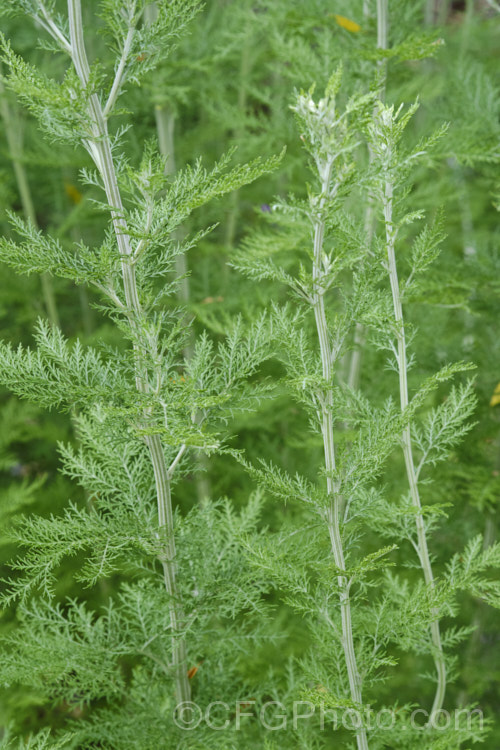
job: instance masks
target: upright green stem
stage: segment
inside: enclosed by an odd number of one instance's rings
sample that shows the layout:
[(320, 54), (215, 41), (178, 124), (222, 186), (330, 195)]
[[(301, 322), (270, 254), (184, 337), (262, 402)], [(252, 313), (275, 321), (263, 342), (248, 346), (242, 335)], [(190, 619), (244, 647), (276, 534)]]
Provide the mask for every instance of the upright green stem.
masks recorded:
[[(313, 271), (314, 293), (313, 305), (322, 365), (322, 373), (325, 386), (321, 401), (322, 433), (327, 481), (327, 487), (330, 503), (327, 513), (327, 522), (332, 552), (336, 567), (341, 570), (345, 570), (345, 561), (340, 524), (342, 508), (342, 499), (339, 488), (334, 481), (333, 476), (336, 466), (334, 436), (333, 397), (332, 385), (333, 377), (333, 364), (332, 349), (329, 338), (324, 299), (324, 290), (321, 285), (323, 243), (325, 227), (323, 212), (327, 197), (330, 194), (334, 159), (332, 158), (322, 168), (322, 195), (314, 231), (314, 252)], [(350, 585), (346, 576), (339, 574), (337, 578), (338, 585), (342, 627), (342, 644), (349, 683), (351, 700), (357, 705), (362, 705), (362, 682), (357, 663), (353, 635), (350, 595)], [(357, 740), (358, 750), (368, 750), (368, 741), (365, 727), (358, 729)]]
[[(174, 140), (175, 126), (175, 114), (167, 104), (155, 104), (155, 115), (160, 154), (165, 158), (165, 173), (169, 175), (175, 174), (176, 170), (175, 144)], [(176, 254), (175, 263), (175, 270), (179, 285), (177, 295), (179, 302), (183, 305), (188, 305), (190, 298), (190, 290), (187, 258), (185, 253)], [(198, 498), (201, 503), (210, 497), (211, 491), (210, 483), (206, 474), (206, 466), (207, 460), (205, 454), (199, 453), (196, 458), (200, 470), (196, 476), (196, 482)], [(145, 19), (147, 23), (152, 23), (156, 20), (158, 11), (156, 1), (145, 7)], [(194, 343), (191, 336), (183, 352), (186, 360), (190, 360), (194, 352)], [(176, 239), (182, 241), (182, 236), (180, 230), (176, 230)]]
[[(239, 75), (239, 83), (237, 105), (239, 117), (244, 118), (246, 113), (247, 101), (247, 83), (251, 68), (250, 42), (249, 23), (247, 20), (246, 31), (242, 48), (241, 53)], [(235, 190), (231, 195), (230, 202), (230, 207), (226, 227), (225, 246), (231, 248), (235, 239), (237, 223), (239, 212), (239, 190)], [(244, 134), (244, 128), (239, 125), (236, 129), (236, 136), (238, 140), (241, 140)]]
[(425, 12), (424, 17), (424, 22), (426, 26), (440, 25), (445, 24), (450, 4), (449, 0), (426, 0)]
[[(166, 104), (155, 104), (155, 117), (160, 153), (166, 158), (165, 167), (165, 173), (169, 175), (175, 174), (176, 170), (176, 163), (174, 137), (175, 125), (175, 115), (171, 108)], [(178, 299), (183, 304), (188, 304), (190, 297), (189, 281), (187, 277), (188, 269), (186, 256), (183, 252), (175, 257), (175, 265), (176, 275), (179, 280)], [(158, 11), (156, 3), (154, 2), (145, 7), (145, 21), (150, 24), (156, 20)]]
[[(167, 174), (175, 174), (176, 166), (174, 140), (175, 117), (169, 105), (155, 105), (155, 112), (160, 152), (166, 159), (165, 169)], [(190, 294), (190, 288), (188, 275), (188, 265), (185, 253), (176, 254), (175, 263), (175, 271), (179, 284), (177, 295), (179, 301), (183, 306), (189, 304)], [(207, 460), (205, 454), (199, 453), (197, 457), (197, 463), (200, 470), (196, 475), (196, 484), (199, 502), (204, 502), (211, 495), (211, 486), (206, 474), (206, 466)], [(183, 351), (185, 359), (190, 361), (194, 352), (194, 341), (191, 335)], [(182, 238), (181, 230), (176, 230), (176, 239), (180, 242)], [(147, 7), (146, 11), (156, 10), (154, 4)], [(186, 315), (186, 322), (189, 320)]]
[[(112, 217), (121, 263), (124, 291), (130, 323), (136, 335), (135, 351), (136, 355), (136, 385), (139, 392), (145, 394), (149, 392), (148, 372), (144, 364), (148, 354), (156, 358), (156, 351), (147, 351), (147, 345), (141, 343), (137, 323), (142, 314), (137, 285), (131, 245), (112, 154), (106, 120), (100, 98), (95, 94), (90, 97), (89, 112), (92, 134), (86, 145), (91, 153), (102, 177), (108, 203), (111, 207)], [(187, 673), (186, 644), (180, 633), (184, 619), (177, 586), (177, 569), (171, 489), (171, 472), (167, 465), (160, 435), (147, 435), (145, 441), (150, 457), (154, 474), (157, 498), (159, 526), (165, 536), (161, 558), (164, 576), (164, 584), (169, 596), (169, 610), (172, 633), (173, 667), (176, 689), (176, 697), (179, 702), (190, 700), (190, 686)], [(74, 65), (81, 82), (86, 87), (89, 81), (90, 70), (85, 49), (80, 0), (68, 0), (71, 53)]]
[[(393, 185), (386, 180), (383, 203), (389, 276), (392, 294), (397, 341), (397, 360), (399, 375), (400, 407), (403, 412), (409, 406), (407, 373), (406, 342), (403, 313), (399, 283), (395, 253), (395, 230), (393, 222)], [(418, 553), (426, 585), (434, 590), (435, 585), (428, 547), (417, 478), (413, 456), (413, 450), (410, 423), (404, 429), (402, 436), (402, 445), (412, 504), (416, 510), (416, 525)], [(439, 610), (435, 608), (431, 611), (435, 619), (430, 626), (434, 658), (437, 674), (437, 686), (429, 721), (430, 725), (434, 716), (442, 708), (446, 690), (446, 669), (438, 619)]]
[[(363, 345), (365, 338), (365, 332), (363, 324), (356, 322), (354, 337), (354, 348), (351, 354), (347, 379), (347, 384), (350, 389), (357, 390), (359, 386)], [(377, 0), (377, 49), (384, 50), (388, 48), (389, 17), (388, 12), (388, 0)], [(367, 202), (365, 217), (365, 232), (368, 249), (371, 248), (375, 219), (373, 198), (369, 196)], [(379, 92), (379, 97), (382, 101), (385, 97), (387, 60), (380, 60), (377, 65), (382, 72), (382, 79)], [(365, 4), (363, 10), (366, 20), (369, 14), (369, 7)], [(369, 147), (369, 158), (371, 163), (373, 159), (373, 153)]]
[[(7, 143), (12, 162), (17, 185), (25, 219), (29, 220), (34, 226), (38, 227), (33, 201), (29, 184), (21, 155), (20, 136), (16, 130), (11, 111), (5, 97), (5, 90), (2, 79), (0, 67), (0, 112), (4, 125)], [(47, 314), (51, 324), (59, 327), (60, 323), (54, 292), (50, 276), (45, 273), (41, 275), (42, 294)]]
[(435, 17), (435, 4), (436, 6), (435, 0), (426, 0), (424, 16), (424, 21), (426, 26), (430, 26), (434, 25)]
[[(175, 174), (176, 170), (176, 165), (174, 141), (175, 116), (171, 109), (168, 105), (157, 105), (155, 107), (155, 113), (157, 129), (159, 140), (160, 153), (167, 158), (165, 168), (166, 174)], [(176, 276), (179, 281), (177, 296), (182, 305), (188, 305), (190, 298), (190, 288), (188, 276), (189, 271), (186, 254), (180, 253), (175, 256), (175, 268)], [(185, 353), (188, 358), (192, 355), (192, 348), (189, 344)], [(183, 239), (181, 232), (177, 229), (177, 240)]]
[(388, 45), (388, 0), (377, 0), (377, 48), (383, 50), (387, 49)]

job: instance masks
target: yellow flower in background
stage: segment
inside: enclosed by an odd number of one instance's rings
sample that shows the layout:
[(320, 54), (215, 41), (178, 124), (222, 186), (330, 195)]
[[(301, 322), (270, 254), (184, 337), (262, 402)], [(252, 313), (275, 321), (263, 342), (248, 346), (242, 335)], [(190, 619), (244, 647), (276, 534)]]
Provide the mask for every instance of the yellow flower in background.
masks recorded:
[(341, 15), (333, 14), (336, 21), (338, 25), (350, 32), (355, 33), (361, 31), (361, 27), (357, 22), (353, 21), (348, 18)]
[(493, 407), (500, 403), (500, 383), (498, 383), (491, 398), (490, 402), (490, 406)]
[(72, 184), (68, 182), (64, 182), (64, 187), (66, 194), (74, 204), (80, 203), (83, 197), (80, 191)]

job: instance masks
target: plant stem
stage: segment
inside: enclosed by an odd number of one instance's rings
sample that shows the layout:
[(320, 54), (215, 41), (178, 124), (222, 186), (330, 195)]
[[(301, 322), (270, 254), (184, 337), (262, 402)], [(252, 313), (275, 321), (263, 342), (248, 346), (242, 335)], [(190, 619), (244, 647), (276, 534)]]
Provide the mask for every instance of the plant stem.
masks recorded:
[[(166, 158), (165, 167), (165, 174), (172, 175), (176, 172), (175, 146), (174, 142), (175, 120), (175, 115), (171, 107), (165, 104), (155, 104), (155, 116), (159, 147), (160, 154)], [(188, 269), (186, 256), (184, 253), (176, 254), (175, 263), (176, 276), (179, 280), (178, 299), (183, 304), (188, 304), (190, 296), (189, 281), (187, 277)], [(156, 1), (146, 6), (145, 11), (145, 21), (149, 24), (154, 23), (157, 18), (158, 12)], [(182, 239), (179, 235), (176, 239)]]
[[(140, 343), (138, 320), (142, 314), (135, 273), (135, 266), (131, 261), (132, 249), (112, 155), (107, 123), (99, 97), (94, 93), (89, 100), (89, 112), (93, 138), (87, 144), (102, 177), (108, 202), (111, 207), (112, 218), (121, 262), (123, 284), (129, 319), (136, 339), (134, 346), (136, 357), (136, 385), (139, 392), (144, 395), (149, 392), (148, 373), (144, 362), (148, 354), (155, 356), (157, 351), (148, 351), (146, 345)], [(154, 474), (157, 498), (159, 526), (165, 538), (161, 555), (164, 577), (164, 583), (169, 599), (169, 610), (172, 633), (173, 667), (177, 702), (190, 701), (190, 686), (187, 674), (186, 644), (180, 633), (184, 619), (176, 581), (177, 572), (171, 488), (171, 477), (166, 462), (162, 441), (158, 433), (145, 436), (145, 442), (148, 449)], [(84, 42), (80, 0), (68, 0), (71, 52), (76, 71), (83, 85), (88, 86), (90, 72)]]
[[(174, 138), (175, 122), (175, 116), (169, 105), (161, 105), (157, 104), (155, 107), (155, 114), (159, 144), (160, 153), (167, 158), (165, 166), (165, 170), (166, 174), (175, 174), (176, 170), (176, 164)], [(188, 276), (188, 267), (186, 253), (178, 253), (175, 258), (175, 269), (179, 284), (177, 295), (179, 300), (184, 305), (188, 305), (190, 298), (190, 288)], [(192, 357), (192, 345), (189, 344), (185, 352), (187, 358)], [(179, 241), (183, 239), (181, 232), (176, 229), (176, 237)]]
[(450, 4), (449, 0), (426, 0), (424, 19), (425, 26), (442, 25), (446, 22), (447, 15), (450, 9)]
[[(347, 380), (347, 384), (350, 389), (355, 390), (359, 388), (362, 354), (362, 349), (365, 338), (365, 332), (363, 324), (356, 322), (354, 337), (354, 346), (350, 359)], [(389, 18), (388, 11), (388, 0), (377, 0), (377, 49), (388, 49)], [(368, 250), (370, 250), (374, 231), (375, 215), (373, 197), (368, 195), (365, 217), (365, 233), (367, 241)], [(379, 99), (384, 100), (385, 94), (387, 71), (387, 60), (378, 60), (378, 67), (382, 72), (382, 79), (379, 91)], [(365, 5), (363, 10), (365, 19), (369, 18), (369, 8)], [(370, 164), (373, 160), (373, 153), (369, 146), (369, 156)]]
[[(165, 157), (165, 174), (172, 175), (176, 173), (176, 164), (174, 138), (175, 124), (175, 115), (171, 108), (166, 104), (155, 104), (155, 116), (160, 154)], [(178, 298), (181, 303), (188, 304), (190, 296), (189, 283), (187, 276), (188, 269), (186, 257), (184, 253), (176, 254), (175, 263), (176, 275), (179, 280)], [(148, 4), (145, 9), (145, 21), (150, 24), (156, 20), (158, 12), (156, 2)]]
[[(163, 156), (167, 157), (165, 168), (166, 174), (174, 174), (176, 170), (176, 165), (174, 139), (175, 117), (170, 107), (156, 104), (155, 113), (160, 152)], [(179, 283), (177, 297), (182, 306), (188, 305), (190, 297), (190, 287), (188, 275), (188, 265), (185, 253), (178, 253), (175, 258), (175, 272)], [(206, 474), (206, 466), (207, 460), (205, 454), (199, 453), (196, 457), (196, 461), (200, 470), (196, 475), (196, 486), (199, 503), (203, 503), (211, 495), (211, 486)], [(188, 361), (192, 358), (194, 351), (194, 344), (191, 327), (190, 336), (186, 345), (183, 350), (184, 357)], [(175, 236), (178, 241), (182, 241), (182, 233), (179, 229), (175, 231)], [(155, 4), (147, 7), (145, 11), (150, 11), (155, 8)], [(186, 325), (188, 322), (188, 316), (186, 316)]]
[(435, 19), (435, 0), (426, 0), (425, 6), (424, 21), (426, 26), (430, 26), (434, 25)]
[[(403, 412), (409, 406), (407, 373), (406, 342), (403, 313), (395, 253), (395, 230), (393, 222), (393, 184), (386, 180), (383, 202), (389, 277), (391, 288), (398, 349), (397, 361), (399, 376), (400, 405)], [(418, 553), (426, 585), (434, 591), (435, 585), (428, 547), (417, 478), (414, 464), (411, 431), (411, 427), (408, 423), (402, 434), (402, 445), (412, 504), (416, 510), (416, 524)], [(432, 608), (432, 615), (436, 618), (431, 624), (430, 628), (433, 647), (433, 656), (437, 673), (437, 686), (429, 721), (430, 725), (434, 716), (442, 708), (446, 690), (446, 668), (441, 640), (439, 620), (437, 619), (439, 612), (437, 608)]]
[[(247, 19), (244, 38), (241, 54), (239, 73), (239, 83), (237, 105), (238, 116), (243, 121), (246, 115), (248, 93), (247, 95), (248, 80), (252, 66), (252, 62), (250, 52), (250, 23)], [(240, 191), (237, 189), (232, 192), (230, 199), (230, 210), (229, 210), (225, 236), (225, 246), (231, 250), (235, 240), (238, 216), (240, 211), (239, 206)], [(237, 142), (241, 142), (245, 133), (244, 125), (238, 125), (235, 134)], [(225, 264), (226, 271), (229, 265)]]
[[(322, 258), (325, 223), (322, 215), (327, 197), (331, 191), (331, 182), (334, 159), (332, 158), (322, 167), (322, 190), (318, 218), (315, 223), (314, 232), (314, 252), (313, 271), (314, 293), (313, 305), (322, 365), (322, 374), (326, 389), (323, 393), (321, 401), (322, 433), (327, 481), (327, 487), (330, 503), (326, 516), (332, 551), (336, 567), (341, 570), (345, 571), (345, 560), (340, 525), (342, 499), (339, 488), (332, 477), (336, 466), (334, 436), (333, 397), (332, 388), (333, 370), (332, 353), (329, 338), (324, 299), (324, 290), (321, 285)], [(361, 677), (358, 669), (354, 645), (349, 584), (346, 575), (337, 575), (342, 627), (342, 642), (349, 683), (351, 700), (357, 705), (362, 705)], [(357, 742), (358, 750), (368, 750), (368, 741), (365, 727), (361, 727), (357, 734)]]
[[(377, 48), (385, 50), (388, 46), (388, 0), (377, 0)], [(379, 61), (383, 64), (384, 64), (384, 61)]]
[[(4, 125), (7, 143), (15, 174), (17, 185), (25, 219), (30, 221), (34, 227), (38, 227), (37, 218), (29, 185), (21, 154), (20, 134), (16, 129), (12, 117), (12, 113), (5, 97), (5, 89), (1, 75), (1, 66), (0, 69), (0, 112)], [(41, 275), (42, 294), (47, 315), (52, 325), (59, 327), (60, 323), (51, 277), (45, 273)]]
[[(165, 165), (165, 174), (172, 175), (176, 173), (176, 163), (174, 135), (175, 131), (175, 114), (167, 104), (155, 104), (155, 116), (160, 154), (166, 158)], [(175, 271), (179, 284), (177, 296), (180, 303), (187, 306), (190, 299), (190, 289), (187, 258), (185, 253), (178, 253), (175, 258)], [(204, 503), (211, 494), (211, 485), (206, 473), (207, 458), (203, 453), (199, 453), (196, 458), (199, 470), (196, 476), (196, 484), (199, 503)], [(158, 13), (157, 4), (154, 2), (145, 7), (145, 22), (151, 24), (156, 20)], [(185, 359), (189, 361), (194, 353), (194, 345), (191, 327), (190, 329), (190, 337), (183, 351)], [(174, 235), (179, 242), (183, 239), (181, 231), (177, 229)]]

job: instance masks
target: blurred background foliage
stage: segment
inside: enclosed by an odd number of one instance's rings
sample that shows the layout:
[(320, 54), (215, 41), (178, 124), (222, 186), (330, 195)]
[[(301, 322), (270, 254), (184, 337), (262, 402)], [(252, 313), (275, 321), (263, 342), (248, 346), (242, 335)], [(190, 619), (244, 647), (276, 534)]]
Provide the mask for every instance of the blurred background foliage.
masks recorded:
[[(500, 17), (486, 1), (390, 0), (386, 96), (387, 102), (421, 102), (407, 136), (413, 143), (446, 121), (450, 128), (412, 186), (416, 205), (424, 207), (430, 220), (442, 209), (446, 239), (430, 283), (409, 309), (419, 355), (415, 375), (420, 380), (450, 360), (471, 360), (477, 366), (475, 427), (439, 472), (440, 482), (430, 485), (426, 502), (454, 502), (449, 518), (432, 541), (438, 566), (479, 531), (487, 544), (497, 537), (500, 484), (500, 395), (493, 395), (500, 380), (500, 253), (498, 212), (500, 143)], [(343, 61), (346, 91), (368, 88), (377, 65), (375, 0), (272, 0), (208, 0), (167, 62), (127, 95), (127, 107), (115, 125), (130, 125), (126, 138), (128, 159), (136, 164), (146, 140), (156, 136), (159, 121), (171, 171), (201, 158), (211, 165), (231, 145), (237, 162), (288, 150), (279, 170), (195, 212), (187, 229), (190, 233), (215, 222), (218, 226), (187, 256), (187, 279), (180, 292), (192, 315), (195, 330), (209, 329), (215, 338), (221, 334), (229, 317), (240, 311), (247, 318), (285, 292), (269, 281), (255, 285), (230, 268), (231, 256), (248, 232), (266, 219), (275, 198), (289, 192), (305, 197), (309, 175), (290, 106), (293, 91), (316, 84), (321, 91), (339, 61)], [(96, 190), (80, 184), (77, 170), (89, 164), (86, 154), (43, 141), (36, 124), (8, 92), (1, 90), (0, 140), (0, 232), (10, 235), (6, 210), (25, 214), (65, 243), (97, 240), (107, 222), (92, 205)], [(11, 519), (34, 508), (39, 515), (58, 513), (68, 501), (89, 502), (81, 490), (58, 473), (57, 442), (74, 439), (71, 417), (41, 412), (3, 393), (0, 404), (0, 564), (17, 554), (6, 534)], [(92, 294), (59, 279), (18, 276), (4, 266), (0, 274), (0, 336), (10, 341), (28, 344), (37, 316), (56, 316), (66, 337), (117, 344), (117, 332), (102, 315)], [(238, 415), (231, 427), (233, 446), (244, 450), (250, 459), (263, 455), (288, 471), (313, 477), (322, 446), (308, 435), (307, 419), (280, 389), (280, 366), (270, 361), (261, 373), (277, 383), (273, 398), (262, 402), (256, 412)], [(450, 688), (449, 705), (460, 705), (471, 694), (488, 715), (497, 717), (500, 703), (500, 629), (497, 612), (465, 598), (457, 625), (476, 624), (476, 630), (459, 655), (459, 680)], [(237, 509), (245, 506), (255, 486), (232, 459), (221, 456), (211, 459), (209, 473), (202, 464), (177, 490), (177, 500), (184, 513), (206, 497), (228, 497)], [(287, 658), (300, 655), (308, 640), (298, 620), (276, 599), (273, 626), (283, 637), (280, 649), (261, 646), (237, 666), (250, 686), (271, 666), (278, 684), (287, 685)], [(78, 709), (62, 705), (55, 710), (34, 692), (0, 689), (0, 725), (14, 721), (23, 732), (64, 724), (67, 717), (78, 718)], [(20, 20), (7, 20), (4, 31), (16, 50), (57, 77), (59, 58), (39, 47), (37, 29)], [(362, 358), (360, 387), (380, 402), (395, 389), (381, 353), (367, 346)], [(114, 580), (83, 591), (73, 577), (79, 561), (74, 557), (58, 574), (57, 597), (74, 596), (97, 607), (106, 602)], [(433, 685), (424, 679), (409, 685), (404, 673), (419, 673), (412, 654), (402, 654), (403, 666), (381, 689), (427, 705)], [(262, 526), (278, 530), (286, 517), (304, 512), (292, 504), (282, 507), (269, 498), (264, 507)], [(403, 492), (405, 480), (401, 457), (393, 455), (382, 478), (390, 494)], [(93, 59), (108, 54), (98, 36), (90, 36)], [(16, 628), (15, 611), (6, 611), (1, 628)], [(499, 725), (485, 744), (492, 750), (500, 746)], [(361, 216), (365, 206), (350, 207)]]

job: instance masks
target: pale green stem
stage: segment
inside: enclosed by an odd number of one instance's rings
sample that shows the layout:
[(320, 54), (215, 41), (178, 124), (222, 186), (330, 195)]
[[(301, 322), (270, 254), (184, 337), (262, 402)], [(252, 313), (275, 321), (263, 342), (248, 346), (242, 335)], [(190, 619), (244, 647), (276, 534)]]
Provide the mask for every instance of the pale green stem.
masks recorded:
[(35, 13), (33, 17), (41, 27), (45, 29), (58, 43), (66, 53), (71, 54), (71, 48), (70, 44), (58, 27), (56, 23), (55, 23), (42, 0), (38, 0), (36, 4), (40, 12), (39, 16)]
[(123, 49), (110, 94), (103, 111), (104, 118), (108, 117), (114, 106), (118, 97), (120, 90), (127, 60), (131, 47), (134, 35), (135, 28), (131, 27), (128, 30), (124, 43)]
[(377, 49), (387, 49), (388, 45), (388, 0), (377, 0)]
[[(399, 283), (395, 253), (395, 230), (393, 222), (393, 188), (391, 182), (386, 182), (384, 194), (384, 215), (389, 276), (393, 302), (394, 318), (396, 326), (400, 400), (401, 412), (409, 407), (407, 372), (406, 342), (403, 313)], [(401, 439), (412, 504), (416, 510), (416, 525), (418, 553), (426, 585), (434, 591), (435, 585), (423, 517), (417, 477), (415, 468), (410, 423), (403, 430)], [(431, 614), (436, 618), (431, 624), (430, 628), (433, 647), (433, 656), (437, 673), (437, 686), (429, 721), (430, 725), (434, 716), (442, 708), (446, 690), (446, 668), (441, 640), (439, 621), (437, 617), (440, 611), (434, 607)]]
[[(460, 213), (462, 233), (463, 258), (466, 263), (477, 257), (477, 251), (475, 239), (475, 233), (468, 187), (461, 167), (455, 158), (451, 158), (448, 162), (454, 174), (458, 187), (458, 194), (457, 198), (460, 208)], [(475, 316), (465, 309), (464, 314), (464, 335), (462, 339), (462, 343), (464, 350), (471, 350), (475, 340), (474, 331)], [(474, 292), (471, 298), (474, 298), (476, 293)]]
[[(355, 390), (359, 387), (363, 346), (365, 338), (365, 332), (363, 324), (356, 322), (354, 337), (354, 348), (351, 354), (347, 379), (347, 384), (350, 389)], [(388, 45), (389, 17), (388, 12), (388, 0), (377, 0), (377, 49), (387, 49)], [(365, 219), (365, 233), (368, 249), (371, 249), (375, 218), (373, 199), (369, 196), (366, 208)], [(383, 79), (379, 93), (379, 98), (383, 100), (385, 93), (387, 61), (382, 59), (378, 64), (383, 70)], [(366, 3), (363, 8), (365, 20), (369, 15), (369, 9)], [(370, 164), (373, 160), (373, 155), (370, 147), (369, 154)]]
[(426, 26), (440, 25), (445, 24), (450, 4), (449, 0), (427, 0), (425, 9), (424, 20)]
[[(251, 60), (248, 27), (248, 23), (241, 52), (239, 75), (239, 85), (237, 105), (239, 117), (244, 118), (246, 113), (247, 101), (247, 81), (251, 68)], [(231, 248), (235, 240), (237, 223), (239, 212), (239, 190), (235, 190), (231, 195), (230, 200), (230, 207), (226, 227), (225, 246)], [(237, 140), (241, 140), (244, 134), (243, 128), (238, 127), (236, 131)]]
[(432, 26), (436, 24), (440, 25), (445, 22), (449, 4), (449, 0), (427, 0), (425, 10), (424, 21), (426, 26)]
[[(12, 114), (6, 99), (0, 66), (0, 112), (4, 125), (9, 154), (12, 161), (14, 172), (25, 219), (29, 220), (34, 227), (38, 227), (34, 205), (28, 180), (21, 153), (20, 135), (12, 118)], [(52, 325), (59, 327), (60, 323), (51, 277), (45, 273), (41, 275), (42, 294), (48, 318)]]
[[(175, 129), (175, 116), (171, 108), (166, 104), (156, 104), (155, 109), (155, 115), (160, 153), (166, 158), (165, 173), (171, 175), (175, 174), (176, 168), (174, 133)], [(185, 253), (176, 255), (175, 262), (176, 275), (179, 280), (179, 286), (177, 295), (180, 302), (184, 305), (188, 304), (190, 296), (189, 280), (187, 276), (188, 270), (187, 258)], [(147, 23), (153, 23), (156, 19), (158, 14), (156, 3), (152, 3), (145, 8), (145, 19)], [(192, 354), (192, 346), (186, 353), (188, 359)], [(177, 231), (176, 239), (181, 240), (183, 236)]]
[(349, 365), (349, 370), (347, 378), (347, 385), (352, 390), (357, 390), (359, 387), (362, 356), (362, 349), (365, 339), (364, 335), (365, 331), (364, 325), (358, 322), (355, 327), (354, 338), (354, 348), (351, 354)]
[[(175, 143), (174, 139), (175, 127), (175, 116), (171, 108), (166, 104), (158, 104), (154, 107), (160, 154), (165, 158), (165, 173), (171, 175), (176, 174)], [(188, 305), (190, 297), (190, 290), (187, 258), (185, 253), (179, 253), (175, 259), (175, 268), (176, 276), (179, 281), (177, 296), (182, 305)], [(196, 484), (199, 503), (204, 503), (211, 495), (211, 486), (206, 474), (206, 456), (200, 452), (197, 456), (197, 461), (200, 471), (196, 476)], [(158, 11), (156, 3), (152, 3), (145, 7), (145, 19), (146, 23), (152, 23), (156, 20)], [(194, 352), (193, 342), (191, 337), (183, 352), (186, 360), (190, 360)], [(175, 234), (177, 240), (181, 241), (183, 237), (178, 229)]]
[[(175, 116), (168, 106), (155, 105), (155, 113), (157, 126), (157, 130), (160, 136), (159, 139), (160, 151), (164, 156), (168, 156), (166, 163), (166, 169), (167, 173), (174, 174), (176, 170), (174, 143), (174, 138)], [(182, 305), (188, 305), (190, 298), (190, 287), (188, 275), (188, 266), (186, 253), (178, 253), (175, 258), (175, 270), (176, 276), (179, 281), (177, 296)], [(193, 355), (191, 343), (186, 349), (185, 354), (188, 359)], [(178, 229), (176, 232), (176, 239), (180, 242), (183, 238), (182, 234)]]
[[(176, 170), (174, 135), (175, 125), (175, 116), (167, 105), (155, 105), (155, 113), (160, 151), (166, 159), (165, 169), (167, 174), (174, 174)], [(185, 253), (179, 253), (175, 259), (175, 271), (179, 284), (177, 294), (179, 301), (182, 305), (188, 305), (190, 297), (190, 289), (187, 258)], [(203, 453), (197, 453), (196, 460), (200, 471), (196, 473), (196, 485), (199, 503), (204, 503), (211, 493), (211, 486), (206, 474), (207, 459)], [(183, 353), (185, 358), (188, 362), (194, 354), (194, 342), (191, 334), (188, 342), (184, 348)], [(176, 230), (175, 236), (178, 241), (182, 242), (183, 236), (181, 230)], [(149, 11), (155, 5), (149, 7), (145, 10)]]
[(426, 0), (424, 19), (426, 26), (430, 26), (434, 25), (435, 20), (436, 0)]
[(87, 289), (83, 286), (78, 286), (78, 292), (84, 333), (88, 336), (91, 335), (93, 328), (93, 318)]
[[(165, 166), (166, 174), (174, 174), (176, 170), (174, 135), (175, 123), (175, 116), (167, 105), (155, 105), (155, 113), (160, 151), (163, 156), (167, 157)], [(188, 305), (190, 297), (190, 290), (187, 258), (185, 253), (179, 253), (175, 259), (175, 272), (179, 282), (177, 296), (181, 305)], [(196, 484), (198, 499), (202, 504), (211, 495), (211, 486), (206, 474), (207, 459), (203, 453), (198, 453), (196, 459), (200, 471), (196, 473)], [(191, 336), (183, 351), (185, 359), (189, 361), (194, 353), (194, 346), (193, 337)], [(183, 238), (180, 230), (176, 230), (175, 237), (180, 242)], [(155, 6), (148, 6), (148, 10)]]
[[(93, 157), (101, 175), (111, 212), (120, 257), (124, 290), (130, 322), (136, 334), (136, 385), (139, 392), (145, 394), (150, 390), (144, 363), (145, 355), (149, 354), (140, 344), (137, 322), (142, 313), (137, 287), (134, 265), (131, 261), (132, 249), (112, 155), (106, 120), (99, 97), (94, 93), (89, 100), (89, 116), (93, 134), (86, 144)], [(180, 633), (184, 619), (176, 582), (177, 570), (171, 490), (171, 474), (167, 466), (161, 436), (153, 434), (146, 436), (145, 442), (149, 452), (154, 474), (157, 498), (159, 526), (165, 537), (161, 560), (163, 567), (165, 587), (169, 596), (169, 610), (172, 633), (173, 667), (176, 689), (176, 697), (179, 702), (190, 700), (190, 687), (187, 671), (186, 644)], [(80, 0), (68, 0), (71, 52), (76, 71), (84, 87), (88, 85), (90, 72), (84, 42)], [(149, 353), (155, 357), (157, 351)]]
[[(71, 240), (76, 248), (81, 238), (81, 235), (75, 218), (80, 215), (83, 197), (82, 195), (79, 202), (75, 204), (74, 210), (68, 214), (58, 225), (56, 236), (61, 239), (68, 233)], [(85, 335), (90, 336), (94, 328), (93, 315), (88, 294), (88, 290), (85, 286), (81, 284), (77, 286), (80, 305), (80, 311), (83, 331)], [(69, 186), (72, 175), (66, 171), (62, 173), (62, 181)], [(58, 208), (61, 216), (65, 209), (62, 196), (58, 197)]]
[(155, 116), (158, 136), (160, 153), (168, 158), (165, 167), (166, 174), (175, 174), (176, 170), (176, 163), (174, 145), (175, 117), (170, 108), (166, 105), (161, 105), (157, 104), (155, 107)]
[[(319, 209), (319, 217), (315, 223), (314, 236), (314, 257), (313, 268), (314, 298), (313, 305), (322, 365), (322, 374), (326, 389), (322, 395), (322, 433), (327, 481), (327, 489), (330, 501), (326, 517), (334, 562), (337, 568), (345, 571), (345, 562), (340, 523), (342, 508), (342, 498), (340, 492), (333, 479), (333, 475), (336, 466), (334, 436), (333, 397), (333, 373), (332, 350), (329, 339), (324, 300), (324, 290), (321, 285), (322, 259), (325, 221), (322, 215), (327, 197), (331, 190), (333, 158), (322, 169), (322, 196)], [(349, 582), (345, 575), (337, 575), (342, 627), (342, 643), (349, 684), (351, 700), (358, 706), (362, 706), (362, 680), (358, 669), (354, 645)], [(368, 741), (365, 727), (361, 727), (357, 734), (357, 742), (358, 750), (368, 750)]]

